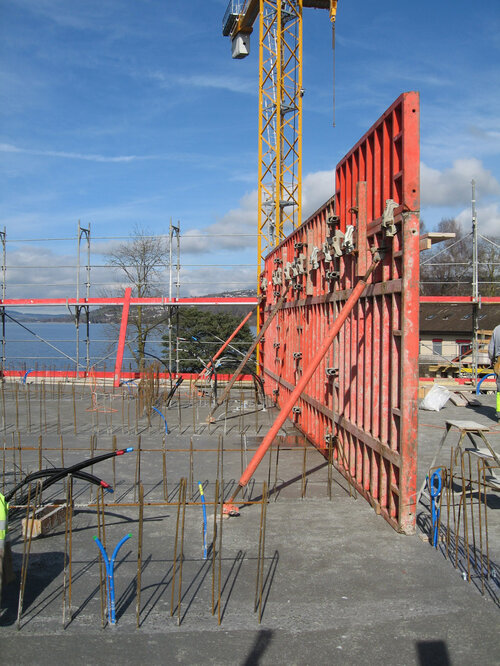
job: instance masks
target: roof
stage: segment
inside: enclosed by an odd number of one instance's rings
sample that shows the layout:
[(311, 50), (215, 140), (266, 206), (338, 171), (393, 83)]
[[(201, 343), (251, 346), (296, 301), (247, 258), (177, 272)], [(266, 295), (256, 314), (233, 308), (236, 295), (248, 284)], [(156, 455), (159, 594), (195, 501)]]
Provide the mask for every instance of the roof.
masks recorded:
[[(473, 330), (472, 303), (437, 303), (421, 302), (419, 324), (421, 333), (430, 333), (434, 332), (455, 334), (472, 335)], [(479, 329), (484, 330), (491, 330), (500, 323), (500, 302), (482, 303), (479, 312)]]

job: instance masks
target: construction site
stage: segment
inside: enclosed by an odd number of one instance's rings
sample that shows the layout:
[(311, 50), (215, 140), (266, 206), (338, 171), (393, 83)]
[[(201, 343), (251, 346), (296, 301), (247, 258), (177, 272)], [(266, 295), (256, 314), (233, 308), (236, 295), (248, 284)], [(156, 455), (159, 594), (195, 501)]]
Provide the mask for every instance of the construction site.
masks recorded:
[[(302, 19), (314, 7), (330, 20), (335, 44), (337, 0), (231, 0), (222, 21), (222, 32), (236, 60), (249, 56), (251, 37), (259, 51), (259, 138), (256, 296), (181, 297), (181, 228), (172, 224), (167, 238), (169, 281), (162, 295), (144, 295), (131, 283), (117, 296), (93, 295), (90, 229), (77, 224), (76, 290), (56, 298), (9, 297), (9, 229), (0, 233), (2, 248), (0, 431), (2, 447), (0, 491), (5, 500), (0, 592), (1, 662), (7, 664), (44, 664), (61, 659), (74, 663), (293, 664), (499, 664), (498, 615), (500, 600), (500, 424), (497, 419), (496, 379), (486, 353), (492, 330), (483, 322), (500, 322), (500, 297), (480, 295), (475, 256), (470, 297), (420, 296), (420, 253), (446, 237), (420, 230), (420, 99), (417, 91), (402, 92), (381, 114), (336, 165), (331, 197), (305, 220), (302, 216)], [(423, 302), (440, 310), (460, 305), (470, 314), (471, 342), (457, 358), (438, 362), (435, 376), (420, 376), (421, 337), (419, 315)], [(182, 371), (179, 355), (186, 343), (175, 326), (181, 308), (241, 306), (247, 312), (229, 337), (214, 338), (199, 373)], [(20, 324), (18, 312), (63, 306), (74, 319), (74, 352), (61, 351), (56, 340), (44, 340), (25, 323), (22, 328), (57, 353), (49, 360), (11, 355), (7, 323)], [(116, 312), (116, 338), (104, 361), (91, 356), (92, 311), (103, 306)], [(133, 312), (162, 312), (166, 323), (163, 349), (148, 353), (130, 325)], [(252, 316), (256, 322), (252, 343), (243, 348), (233, 341)], [(219, 364), (231, 348), (237, 361), (230, 371)], [(473, 210), (473, 251), (478, 243)], [(428, 405), (434, 390), (440, 405)]]

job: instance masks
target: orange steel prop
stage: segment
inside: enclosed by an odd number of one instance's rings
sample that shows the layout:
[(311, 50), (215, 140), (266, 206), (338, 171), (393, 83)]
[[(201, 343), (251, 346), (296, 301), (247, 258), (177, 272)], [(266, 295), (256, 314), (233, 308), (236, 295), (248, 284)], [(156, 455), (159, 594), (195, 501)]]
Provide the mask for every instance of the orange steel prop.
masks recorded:
[(239, 480), (237, 489), (225, 507), (225, 513), (238, 513), (232, 503), (242, 488), (248, 483), (286, 419), (336, 337), (349, 314), (360, 297), (366, 286), (369, 277), (380, 261), (380, 257), (374, 259), (363, 278), (361, 278), (353, 289), (338, 316), (331, 330), (327, 335), (299, 381), (290, 395), (287, 402), (283, 406), (278, 416), (256, 451), (252, 459)]
[(114, 378), (114, 382), (113, 386), (116, 388), (120, 386), (122, 366), (127, 327), (131, 296), (131, 287), (127, 287), (125, 291), (123, 303), (122, 317), (121, 322), (118, 345), (115, 367)]
[(212, 365), (214, 361), (218, 358), (227, 347), (237, 334), (247, 322), (250, 318), (254, 312), (257, 306), (256, 306), (251, 310), (249, 311), (245, 317), (229, 337), (223, 344), (201, 372), (200, 372), (195, 381), (195, 383), (203, 376)]

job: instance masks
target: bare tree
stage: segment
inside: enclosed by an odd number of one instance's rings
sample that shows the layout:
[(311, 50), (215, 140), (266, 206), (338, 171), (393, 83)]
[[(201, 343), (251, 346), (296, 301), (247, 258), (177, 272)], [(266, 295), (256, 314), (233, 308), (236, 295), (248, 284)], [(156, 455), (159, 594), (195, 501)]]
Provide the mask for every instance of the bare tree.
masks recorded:
[[(118, 245), (109, 255), (108, 264), (126, 275), (127, 286), (132, 286), (132, 295), (141, 298), (161, 295), (160, 287), (162, 283), (162, 275), (169, 262), (169, 250), (168, 241), (165, 237), (152, 234), (137, 225), (135, 225), (130, 241)], [(151, 332), (163, 324), (166, 318), (164, 313), (154, 306), (143, 306), (139, 305), (131, 308), (129, 316), (129, 323), (135, 330), (136, 336), (133, 344), (128, 343), (131, 350), (140, 366), (144, 366), (144, 357), (146, 341)]]
[[(455, 238), (436, 245), (433, 249), (422, 253), (421, 258), (420, 276), (421, 280), (421, 293), (427, 295), (472, 295), (472, 232), (466, 233), (459, 222), (454, 219), (442, 219), (438, 226), (438, 232), (455, 232)], [(478, 263), (479, 293), (484, 296), (498, 295), (500, 280), (500, 247), (498, 238), (487, 238), (480, 235), (478, 247)]]

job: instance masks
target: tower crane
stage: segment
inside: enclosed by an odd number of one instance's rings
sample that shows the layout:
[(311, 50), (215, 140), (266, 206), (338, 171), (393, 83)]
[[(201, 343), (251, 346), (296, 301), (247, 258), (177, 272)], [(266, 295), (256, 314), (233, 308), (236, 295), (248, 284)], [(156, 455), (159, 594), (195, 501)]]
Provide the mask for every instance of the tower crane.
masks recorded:
[[(259, 108), (258, 221), (258, 273), (262, 270), (263, 259), (270, 250), (281, 242), (286, 235), (301, 224), (302, 202), (302, 98), (303, 94), (302, 77), (302, 11), (305, 6), (329, 10), (335, 45), (335, 24), (337, 0), (230, 0), (223, 19), (223, 35), (231, 37), (232, 57), (238, 59), (248, 56), (250, 52), (250, 37), (255, 22), (259, 17)], [(258, 279), (258, 294), (262, 290)]]

